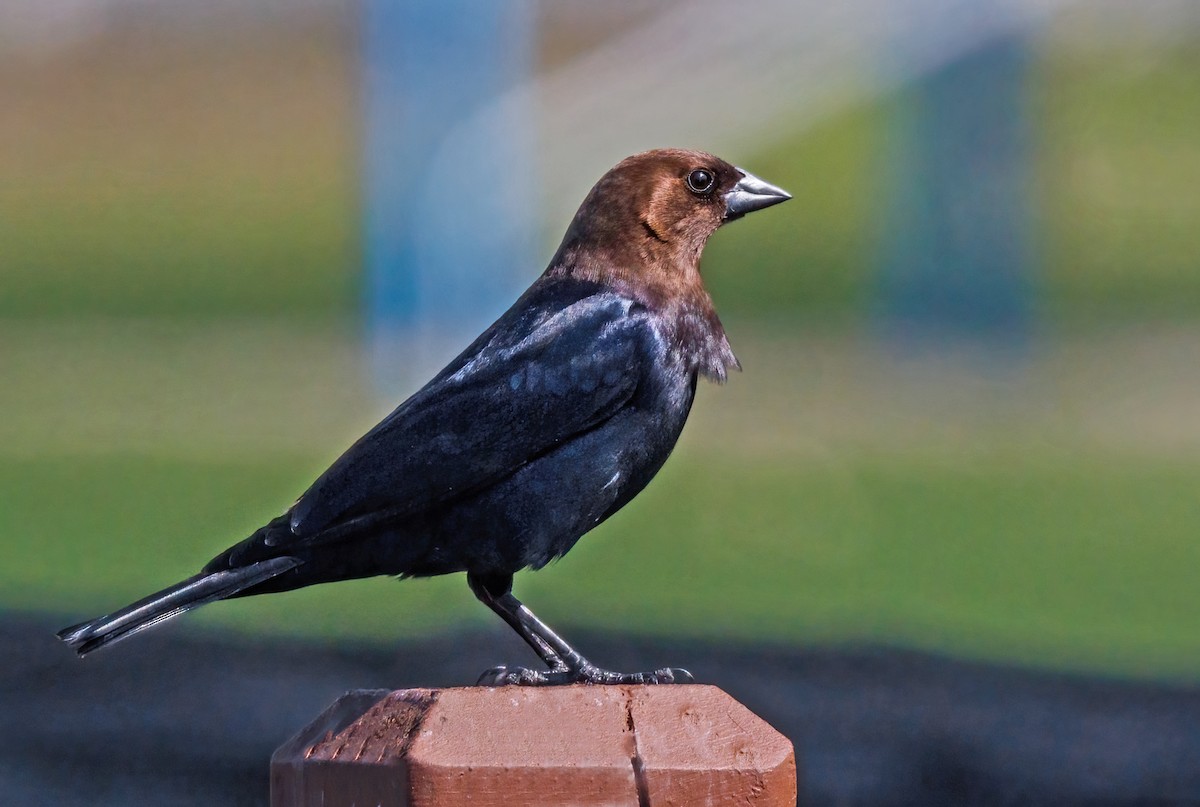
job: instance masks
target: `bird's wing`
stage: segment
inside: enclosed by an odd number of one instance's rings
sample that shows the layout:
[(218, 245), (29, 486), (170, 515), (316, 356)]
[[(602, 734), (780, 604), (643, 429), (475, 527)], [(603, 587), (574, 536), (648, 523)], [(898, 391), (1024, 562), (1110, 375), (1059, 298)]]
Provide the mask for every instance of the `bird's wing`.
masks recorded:
[(650, 326), (644, 317), (630, 314), (630, 301), (607, 293), (577, 301), (539, 322), (517, 341), (509, 333), (491, 341), (481, 339), (477, 350), (411, 397), (339, 458), (291, 508), (289, 523), (291, 535), (270, 544), (333, 540), (339, 534), (356, 531), (368, 523), (411, 515), (497, 482), (528, 462), (612, 416), (630, 399), (642, 375)]

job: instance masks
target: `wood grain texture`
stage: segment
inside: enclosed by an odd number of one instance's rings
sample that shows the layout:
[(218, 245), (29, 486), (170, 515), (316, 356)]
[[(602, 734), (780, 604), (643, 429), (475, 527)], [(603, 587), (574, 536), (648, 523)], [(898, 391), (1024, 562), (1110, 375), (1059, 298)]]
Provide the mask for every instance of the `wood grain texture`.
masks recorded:
[(796, 804), (796, 764), (791, 742), (721, 690), (710, 686), (580, 686), (541, 688), (475, 688), (349, 693), (274, 754), (272, 762), (272, 805), (386, 805), (390, 807), (442, 807), (467, 803), (480, 806), (625, 805), (636, 807), (651, 805), (749, 805), (771, 807)]

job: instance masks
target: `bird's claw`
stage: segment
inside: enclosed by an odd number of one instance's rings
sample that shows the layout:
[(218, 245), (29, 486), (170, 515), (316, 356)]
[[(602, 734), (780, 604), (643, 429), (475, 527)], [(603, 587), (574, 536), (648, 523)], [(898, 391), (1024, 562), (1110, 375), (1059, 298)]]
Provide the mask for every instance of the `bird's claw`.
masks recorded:
[(634, 673), (631, 677), (637, 678), (631, 683), (652, 684), (686, 684), (694, 682), (694, 677), (688, 670), (681, 668), (662, 668), (652, 672)]
[(498, 666), (485, 671), (477, 681), (477, 685), (493, 687), (506, 686), (550, 686), (576, 684), (614, 685), (649, 685), (691, 683), (695, 679), (689, 671), (679, 668), (663, 668), (650, 672), (623, 673), (606, 670), (590, 665), (576, 669), (554, 669), (546, 671), (533, 670), (523, 667)]
[(564, 685), (576, 682), (571, 673), (565, 670), (540, 671), (522, 667), (513, 667), (499, 666), (490, 669), (483, 673), (477, 682), (479, 686), (497, 687), (506, 686), (543, 686)]

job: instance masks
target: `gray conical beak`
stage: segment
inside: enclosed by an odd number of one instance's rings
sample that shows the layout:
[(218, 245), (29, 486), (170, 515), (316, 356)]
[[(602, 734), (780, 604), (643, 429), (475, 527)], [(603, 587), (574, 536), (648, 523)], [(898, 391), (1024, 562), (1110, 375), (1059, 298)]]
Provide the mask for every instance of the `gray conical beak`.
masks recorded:
[(743, 176), (731, 190), (724, 195), (726, 206), (724, 221), (737, 219), (748, 213), (777, 204), (792, 198), (786, 191), (774, 186), (739, 168)]

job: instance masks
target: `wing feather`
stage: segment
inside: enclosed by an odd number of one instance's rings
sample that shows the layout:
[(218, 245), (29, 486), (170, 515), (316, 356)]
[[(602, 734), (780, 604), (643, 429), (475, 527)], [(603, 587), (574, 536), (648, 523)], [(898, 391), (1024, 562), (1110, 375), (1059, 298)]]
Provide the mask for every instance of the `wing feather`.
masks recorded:
[[(631, 301), (612, 294), (599, 294), (580, 300), (544, 318), (512, 314), (512, 320), (528, 323), (527, 333), (480, 340), (433, 381), (411, 397), (343, 454), (293, 506), (288, 523), (293, 537), (271, 536), (274, 547), (333, 536), (354, 525), (415, 514), (496, 483), (543, 453), (610, 418), (630, 400), (642, 376), (650, 327), (645, 317), (630, 313)], [(492, 329), (502, 332), (507, 315)]]

